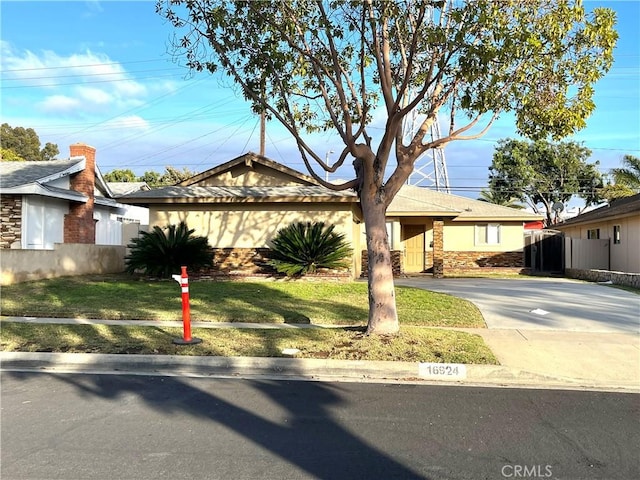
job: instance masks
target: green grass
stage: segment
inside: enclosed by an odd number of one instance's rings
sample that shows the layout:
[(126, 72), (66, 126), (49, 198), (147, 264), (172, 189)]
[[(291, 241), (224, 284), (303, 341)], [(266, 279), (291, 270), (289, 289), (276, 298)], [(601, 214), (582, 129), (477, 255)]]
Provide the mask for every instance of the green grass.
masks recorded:
[[(190, 284), (191, 321), (282, 323), (305, 323), (361, 326), (367, 323), (368, 303), (367, 286), (365, 282), (291, 281), (235, 282), (195, 281)], [(3, 316), (25, 316), (149, 320), (182, 320), (180, 286), (175, 281), (147, 281), (124, 275), (67, 277), (29, 282), (3, 287), (0, 305)], [(399, 320), (402, 325), (460, 327), (484, 327), (485, 323), (478, 309), (470, 302), (444, 294), (407, 287), (396, 287)]]
[(300, 350), (296, 358), (309, 358), (460, 363), (471, 364), (497, 364), (497, 361), (480, 336), (449, 330), (405, 326), (396, 337), (365, 336), (362, 328), (278, 329), (274, 330), (252, 329), (193, 329), (193, 336), (200, 338), (204, 341), (198, 345), (175, 346), (171, 339), (183, 336), (180, 328), (125, 326), (29, 324), (3, 321), (0, 336), (0, 344), (3, 351), (108, 353), (125, 354), (155, 354), (221, 356), (281, 357), (284, 348), (296, 348)]
[[(0, 335), (1, 349), (7, 351), (73, 352), (94, 353), (280, 357), (284, 348), (299, 348), (298, 358), (349, 359), (493, 364), (498, 363), (479, 335), (428, 327), (486, 327), (479, 310), (470, 302), (447, 295), (408, 287), (397, 287), (397, 308), (402, 328), (398, 335), (391, 337), (364, 335), (368, 309), (367, 285), (363, 282), (297, 281), (229, 282), (195, 281), (190, 284), (191, 320), (196, 321), (223, 322), (306, 323), (347, 326), (336, 328), (276, 329), (193, 329), (193, 335), (203, 339), (201, 345), (175, 346), (171, 339), (182, 336), (182, 329), (167, 327), (160, 323), (154, 327), (133, 326), (27, 324), (3, 320)], [(2, 315), (109, 319), (181, 320), (180, 286), (174, 281), (148, 281), (120, 275), (105, 276), (69, 277), (22, 283), (2, 288)]]

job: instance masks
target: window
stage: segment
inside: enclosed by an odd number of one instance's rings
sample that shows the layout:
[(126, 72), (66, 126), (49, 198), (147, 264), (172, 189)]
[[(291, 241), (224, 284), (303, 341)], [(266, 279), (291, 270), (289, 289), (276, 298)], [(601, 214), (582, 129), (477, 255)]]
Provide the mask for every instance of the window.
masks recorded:
[(475, 241), (476, 245), (495, 245), (500, 244), (500, 230), (501, 228), (500, 224), (490, 224), (477, 224), (475, 227)]
[(619, 225), (614, 225), (613, 228), (613, 243), (616, 244), (620, 244), (621, 242), (621, 226)]
[(591, 229), (587, 231), (587, 239), (599, 239), (600, 237), (600, 229), (598, 228), (594, 229)]
[(394, 241), (393, 232), (394, 234), (393, 222), (386, 222), (386, 227), (389, 245), (391, 250), (393, 250), (394, 246)]

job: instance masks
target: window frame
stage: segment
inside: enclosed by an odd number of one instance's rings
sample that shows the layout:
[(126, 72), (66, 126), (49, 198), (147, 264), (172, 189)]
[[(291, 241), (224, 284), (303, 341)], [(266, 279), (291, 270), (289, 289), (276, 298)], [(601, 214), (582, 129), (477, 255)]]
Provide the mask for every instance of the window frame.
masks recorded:
[(617, 224), (618, 225), (613, 225), (613, 244), (617, 245), (621, 244), (621, 225)]
[(600, 239), (600, 228), (593, 228), (587, 230), (587, 239)]
[(478, 246), (496, 246), (502, 244), (502, 226), (500, 223), (488, 222), (484, 223), (475, 224), (474, 229), (474, 244)]

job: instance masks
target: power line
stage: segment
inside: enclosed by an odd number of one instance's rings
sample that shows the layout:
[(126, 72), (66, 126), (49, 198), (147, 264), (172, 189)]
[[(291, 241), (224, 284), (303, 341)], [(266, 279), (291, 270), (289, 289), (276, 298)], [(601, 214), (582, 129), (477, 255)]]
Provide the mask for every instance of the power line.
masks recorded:
[(21, 69), (0, 70), (0, 73), (9, 73), (30, 71), (53, 70), (58, 69), (81, 68), (101, 66), (118, 65), (130, 64), (147, 63), (162, 61), (165, 60), (157, 59), (151, 59), (147, 60), (140, 60), (120, 62), (99, 63), (95, 64), (67, 65), (44, 67), (37, 67)]

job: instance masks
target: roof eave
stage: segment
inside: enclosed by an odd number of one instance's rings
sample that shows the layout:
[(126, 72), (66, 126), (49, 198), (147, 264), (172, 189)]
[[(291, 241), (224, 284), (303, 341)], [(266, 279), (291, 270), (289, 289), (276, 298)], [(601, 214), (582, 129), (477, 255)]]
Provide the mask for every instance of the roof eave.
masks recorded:
[(85, 203), (88, 201), (88, 197), (77, 192), (67, 194), (60, 191), (52, 191), (43, 186), (38, 183), (31, 183), (18, 186), (19, 187), (0, 188), (0, 195), (34, 195), (71, 201)]
[(147, 198), (126, 196), (118, 199), (122, 203), (129, 204), (142, 205), (172, 203), (177, 204), (206, 203), (358, 203), (357, 197), (325, 196), (288, 196), (284, 197), (280, 196), (250, 197), (159, 197)]

